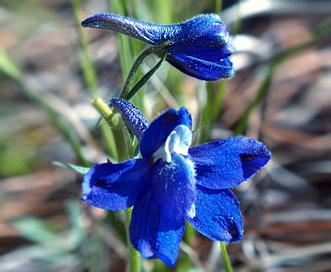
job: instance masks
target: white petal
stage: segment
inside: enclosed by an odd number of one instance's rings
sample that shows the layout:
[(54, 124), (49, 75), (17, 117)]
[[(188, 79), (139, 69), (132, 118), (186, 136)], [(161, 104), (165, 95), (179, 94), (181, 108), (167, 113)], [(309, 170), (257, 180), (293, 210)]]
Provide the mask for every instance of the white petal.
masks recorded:
[(187, 126), (183, 125), (179, 125), (170, 133), (165, 142), (155, 153), (154, 151), (153, 157), (155, 161), (160, 158), (165, 161), (167, 162), (171, 162), (171, 153), (175, 152), (182, 155), (186, 155), (188, 154), (188, 150), (192, 140), (192, 134), (190, 130)]

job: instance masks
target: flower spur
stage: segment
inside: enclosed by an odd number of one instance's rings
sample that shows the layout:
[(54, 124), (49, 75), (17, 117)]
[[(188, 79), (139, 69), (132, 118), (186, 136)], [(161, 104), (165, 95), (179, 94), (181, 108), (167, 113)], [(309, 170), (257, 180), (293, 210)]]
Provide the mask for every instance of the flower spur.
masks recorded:
[[(229, 242), (240, 240), (243, 236), (243, 224), (238, 200), (229, 189), (237, 186), (242, 182), (250, 178), (264, 166), (270, 160), (270, 153), (264, 145), (256, 140), (242, 137), (232, 137), (222, 140), (214, 141), (190, 148), (192, 137), (191, 127), (192, 125), (191, 116), (185, 108), (181, 108), (177, 111), (173, 109), (168, 109), (150, 124), (146, 127), (147, 122), (132, 104), (122, 99), (112, 99), (115, 108), (126, 115), (126, 121), (130, 127), (140, 131), (140, 148), (141, 158), (133, 159), (115, 164), (109, 162), (95, 165), (84, 176), (82, 200), (88, 204), (100, 208), (113, 211), (125, 209), (133, 206), (132, 219), (129, 230), (131, 242), (144, 258), (158, 258), (170, 266), (174, 266), (178, 255), (179, 246), (185, 227), (185, 217), (197, 231), (213, 240)], [(131, 122), (136, 116), (137, 120)]]
[(203, 14), (181, 23), (169, 25), (154, 24), (140, 21), (135, 19), (114, 14), (103, 13), (94, 15), (82, 21), (82, 26), (96, 28), (111, 30), (125, 34), (155, 46), (159, 46), (166, 43), (169, 43), (163, 47), (161, 54), (166, 54), (166, 60), (175, 67), (186, 74), (196, 78), (209, 81), (232, 77), (234, 72), (232, 64), (228, 57), (235, 52), (229, 36), (226, 26), (218, 15), (214, 14)]

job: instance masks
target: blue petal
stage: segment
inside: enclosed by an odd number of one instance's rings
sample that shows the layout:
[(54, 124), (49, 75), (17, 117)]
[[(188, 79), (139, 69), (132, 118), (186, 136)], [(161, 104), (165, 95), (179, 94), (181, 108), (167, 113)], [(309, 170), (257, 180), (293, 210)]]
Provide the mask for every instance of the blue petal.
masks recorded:
[[(217, 41), (211, 41), (208, 45), (204, 39), (200, 42), (200, 39), (193, 42), (192, 41), (188, 44), (176, 44), (172, 46), (165, 47), (164, 49), (169, 55), (180, 59), (180, 56), (187, 56), (193, 59), (199, 59), (211, 62), (218, 62), (223, 59), (227, 58), (234, 53), (234, 49), (230, 40), (224, 44), (217, 44)], [(216, 44), (213, 43), (216, 42)]]
[(139, 109), (129, 102), (127, 100), (118, 98), (113, 98), (111, 101), (112, 105), (121, 113), (123, 119), (127, 125), (132, 131), (136, 136), (139, 141), (141, 141), (143, 135), (149, 124), (144, 115), (141, 113)]
[(151, 201), (151, 191), (143, 197), (145, 198), (134, 207), (130, 227), (130, 236), (131, 242), (135, 248), (139, 251), (143, 258), (158, 258), (170, 266), (174, 266), (178, 256), (179, 246), (182, 237), (185, 229), (185, 222), (184, 218), (180, 219), (171, 218), (170, 221), (167, 215), (164, 215), (166, 208), (158, 206)]
[(166, 60), (179, 70), (184, 73), (190, 76), (203, 80), (210, 81), (217, 80), (223, 78), (229, 78), (234, 75), (234, 71), (232, 63), (228, 58), (218, 60), (214, 62), (210, 60), (205, 60), (198, 57), (194, 57), (183, 54), (184, 55), (174, 54), (172, 53), (167, 56)]
[(207, 188), (216, 189), (232, 188), (237, 186), (242, 182), (250, 178), (264, 166), (270, 160), (270, 153), (264, 145), (256, 140), (242, 137), (233, 137), (223, 140), (211, 142), (189, 149), (189, 154), (195, 165), (196, 173), (196, 183)]
[(135, 203), (138, 194), (145, 188), (150, 168), (150, 161), (146, 159), (136, 159), (117, 164), (107, 163), (95, 165), (84, 175), (84, 180), (82, 185), (83, 193), (82, 200), (88, 204), (93, 206), (107, 210), (113, 210), (113, 211), (125, 209), (131, 206)]
[(193, 41), (200, 37), (205, 37), (205, 41), (209, 42), (207, 38), (217, 34), (217, 41), (221, 40), (228, 33), (224, 24), (219, 16), (214, 14), (203, 14), (190, 19), (182, 23), (168, 25), (164, 25), (145, 22), (131, 18), (109, 13), (103, 13), (94, 15), (82, 21), (82, 26), (110, 30), (122, 33), (150, 44), (159, 45), (169, 40), (173, 44), (180, 43), (178, 44), (188, 43)]
[(172, 159), (171, 162), (166, 162), (161, 159), (157, 160), (153, 165), (151, 174), (150, 175), (150, 187), (153, 193), (153, 202), (157, 205), (166, 207), (166, 213), (168, 214), (169, 220), (172, 218), (184, 218), (187, 213), (190, 209), (195, 199), (194, 186), (195, 181), (193, 165), (186, 159), (182, 156), (174, 152), (171, 155)]
[(162, 49), (168, 54), (166, 60), (181, 71), (191, 76), (204, 80), (214, 80), (231, 77), (234, 73), (231, 61), (228, 58), (234, 51), (226, 26), (218, 15), (214, 14), (204, 14), (197, 16), (182, 23), (167, 25), (154, 24), (140, 21), (135, 19), (114, 14), (103, 13), (92, 16), (83, 21), (82, 26), (87, 27), (101, 28), (120, 32), (153, 45), (160, 45), (166, 42), (170, 43)]
[(88, 27), (111, 30), (122, 33), (150, 44), (156, 44), (165, 42), (164, 33), (168, 32), (172, 32), (173, 28), (172, 26), (167, 26), (149, 23), (140, 21), (132, 18), (126, 17), (120, 15), (107, 13), (103, 13), (94, 15), (86, 19), (81, 23), (83, 27)]
[(180, 241), (184, 231), (185, 217), (195, 200), (195, 194), (193, 180), (194, 178), (191, 166), (187, 164), (186, 159), (173, 152), (172, 162), (168, 163), (160, 159), (153, 165), (150, 181), (148, 189), (142, 193), (141, 198), (134, 206), (130, 228), (130, 236), (132, 244), (141, 253), (144, 258), (152, 258), (157, 257), (172, 267), (177, 259)]
[(192, 125), (192, 121), (191, 116), (185, 108), (181, 108), (177, 111), (173, 109), (169, 109), (152, 122), (145, 132), (142, 138), (140, 145), (140, 150), (143, 157), (151, 157), (156, 150), (162, 146), (165, 142), (168, 136), (173, 130), (173, 129), (179, 125), (184, 125), (191, 129)]
[(164, 31), (164, 37), (162, 41), (172, 41), (167, 48), (174, 46), (181, 45), (190, 47), (199, 46), (197, 45), (210, 47), (211, 45), (214, 46), (225, 45), (229, 40), (228, 31), (226, 30), (226, 26), (218, 15), (214, 14), (201, 14), (186, 21), (178, 24), (170, 25), (172, 27), (172, 31)]
[(197, 185), (196, 188), (195, 216), (191, 217), (187, 216), (187, 219), (198, 232), (213, 240), (229, 242), (239, 241), (243, 236), (243, 224), (238, 201), (231, 191), (227, 189), (219, 190), (213, 190)]
[(226, 27), (221, 20), (219, 16), (211, 14), (198, 16), (181, 25), (180, 31), (173, 33), (172, 42), (163, 48), (164, 51), (170, 54), (179, 55), (185, 55), (206, 60), (218, 62), (220, 60), (228, 57), (234, 53), (234, 48), (228, 32), (227, 33)]
[(191, 76), (204, 80), (216, 80), (222, 78), (230, 78), (234, 73), (231, 61), (228, 58), (234, 51), (231, 40), (225, 26), (218, 15), (212, 14), (205, 14), (193, 18), (181, 24), (180, 31), (176, 32), (171, 40), (175, 41), (163, 49), (167, 54), (167, 61), (183, 72)]

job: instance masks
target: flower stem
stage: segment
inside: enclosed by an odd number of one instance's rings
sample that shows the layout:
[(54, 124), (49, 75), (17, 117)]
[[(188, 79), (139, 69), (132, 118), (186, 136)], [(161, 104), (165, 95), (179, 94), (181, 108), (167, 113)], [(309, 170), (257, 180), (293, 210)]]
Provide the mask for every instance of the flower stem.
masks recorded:
[(233, 269), (230, 261), (228, 256), (226, 246), (224, 242), (220, 242), (221, 249), (223, 262), (224, 262), (225, 270), (227, 272), (233, 272)]
[(116, 150), (118, 159), (118, 161), (124, 161), (128, 159), (128, 151), (127, 147), (126, 138), (124, 134), (122, 122), (119, 114), (111, 110), (109, 107), (101, 98), (97, 97), (92, 100), (92, 104), (98, 111), (106, 121), (112, 129), (112, 131), (114, 138), (116, 146)]
[(127, 96), (127, 100), (130, 100), (139, 90), (149, 79), (157, 70), (161, 65), (165, 59), (167, 55), (168, 54), (164, 54), (164, 55), (161, 59), (148, 73), (143, 76), (139, 82), (135, 84), (128, 94)]
[(128, 100), (128, 95), (130, 91), (130, 89), (135, 79), (135, 77), (141, 64), (146, 57), (151, 54), (160, 54), (161, 52), (161, 58), (163, 58), (165, 53), (162, 53), (162, 48), (163, 48), (170, 43), (169, 42), (165, 42), (160, 45), (154, 46), (150, 46), (146, 48), (139, 54), (131, 68), (131, 69), (121, 91), (120, 98), (122, 98)]
[(129, 227), (131, 220), (132, 208), (129, 208), (125, 210), (126, 218), (127, 227), (126, 225), (127, 237), (127, 241), (129, 257), (129, 264), (128, 271), (133, 272), (140, 272), (141, 270), (141, 258), (140, 254), (132, 245), (130, 240)]
[(223, 1), (221, 0), (216, 0), (215, 9), (215, 13), (220, 13), (222, 11)]
[[(101, 98), (98, 97), (92, 100), (92, 104), (99, 112), (106, 121), (112, 128), (112, 130), (116, 144), (117, 153), (119, 161), (124, 161), (128, 159), (128, 149), (123, 129), (123, 125), (120, 118), (120, 115), (112, 110)], [(129, 227), (131, 220), (132, 207), (125, 211), (126, 219), (126, 223), (127, 241), (129, 257), (129, 266), (128, 271), (133, 272), (141, 272), (141, 260), (140, 253), (134, 249), (130, 241), (129, 231)]]

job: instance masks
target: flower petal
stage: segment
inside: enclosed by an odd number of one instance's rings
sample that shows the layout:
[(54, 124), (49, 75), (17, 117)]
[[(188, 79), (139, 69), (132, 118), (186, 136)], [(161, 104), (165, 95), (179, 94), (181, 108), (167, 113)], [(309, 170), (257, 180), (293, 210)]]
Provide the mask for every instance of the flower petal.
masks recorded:
[(182, 23), (181, 30), (176, 34), (176, 38), (172, 39), (177, 41), (172, 43), (162, 49), (168, 54), (166, 60), (181, 71), (191, 76), (204, 80), (216, 80), (222, 78), (228, 78), (234, 75), (233, 65), (228, 57), (235, 52), (228, 32), (220, 17), (214, 14), (205, 14), (196, 17), (186, 22)]
[(108, 13), (100, 13), (92, 16), (82, 21), (81, 23), (83, 27), (89, 27), (94, 28), (105, 29), (114, 31), (119, 32), (132, 37), (143, 41), (150, 44), (156, 44), (159, 42), (161, 43), (165, 41), (164, 36), (164, 32), (172, 32), (173, 28), (172, 26), (162, 25), (149, 23), (134, 19), (135, 18), (125, 17), (120, 15)]
[(150, 160), (144, 159), (136, 159), (117, 164), (107, 163), (95, 165), (84, 175), (84, 180), (82, 185), (83, 191), (82, 200), (88, 204), (93, 206), (107, 210), (113, 210), (113, 211), (125, 209), (133, 205), (134, 205), (137, 196), (144, 188), (148, 179), (150, 168)]
[[(175, 50), (182, 48), (184, 52), (186, 46), (189, 52), (192, 49), (196, 49), (200, 46), (202, 50), (207, 52), (209, 50), (207, 48), (225, 47), (226, 45), (231, 44), (228, 31), (227, 31), (226, 26), (222, 21), (219, 15), (213, 14), (201, 14), (186, 21), (178, 24), (172, 25), (172, 31), (164, 31), (164, 34), (162, 42), (167, 41), (171, 41), (171, 43), (164, 48), (170, 51)], [(233, 54), (233, 46), (231, 50)]]
[(170, 54), (181, 55), (185, 55), (210, 61), (216, 62), (222, 59), (224, 59), (228, 57), (235, 52), (232, 42), (228, 33), (227, 32), (222, 35), (218, 31), (217, 33), (204, 36), (203, 35), (199, 37), (194, 39), (190, 35), (190, 39), (185, 42), (185, 37), (183, 37), (182, 41), (174, 44), (170, 44), (163, 48), (164, 51)]
[(204, 80), (214, 80), (231, 77), (234, 73), (231, 61), (228, 58), (234, 51), (230, 37), (225, 25), (217, 14), (202, 14), (181, 23), (169, 25), (163, 25), (144, 22), (135, 19), (114, 14), (103, 13), (92, 16), (84, 20), (81, 24), (85, 27), (101, 28), (120, 32), (148, 43), (156, 46), (168, 42), (168, 44), (162, 49), (164, 53), (168, 54), (166, 60), (181, 71), (191, 76)]
[(184, 73), (190, 76), (203, 80), (210, 81), (217, 80), (223, 78), (229, 78), (234, 75), (234, 71), (232, 62), (228, 58), (220, 59), (214, 62), (207, 60), (202, 59), (198, 57), (184, 55), (174, 54), (172, 53), (167, 56), (166, 60), (179, 70)]
[(179, 245), (184, 231), (185, 217), (195, 200), (194, 181), (193, 169), (190, 164), (187, 165), (186, 159), (180, 155), (172, 153), (173, 160), (169, 163), (165, 162), (161, 159), (157, 160), (153, 166), (150, 178), (148, 189), (142, 193), (141, 198), (134, 206), (130, 228), (130, 235), (131, 241), (135, 248), (140, 251), (143, 257), (148, 258), (157, 257), (172, 267), (177, 259)]
[(197, 185), (196, 188), (196, 193), (195, 212), (193, 216), (187, 216), (187, 219), (198, 232), (213, 240), (228, 242), (239, 241), (243, 236), (243, 224), (238, 201), (231, 191), (227, 189), (219, 190), (213, 190)]
[(169, 219), (166, 211), (166, 207), (161, 207), (153, 203), (151, 193), (151, 191), (145, 195), (144, 199), (134, 206), (130, 228), (130, 238), (133, 245), (141, 254), (145, 258), (158, 258), (170, 266), (174, 266), (178, 256), (179, 246), (182, 237), (185, 229), (185, 222), (184, 218), (173, 218)]
[(191, 116), (185, 108), (181, 108), (177, 111), (173, 109), (169, 109), (162, 114), (156, 119), (152, 122), (146, 130), (142, 138), (140, 145), (140, 150), (143, 157), (151, 157), (155, 151), (163, 145), (169, 135), (176, 127), (180, 125), (184, 125), (191, 129), (192, 125), (192, 121)]
[(196, 172), (196, 183), (207, 188), (216, 189), (232, 188), (237, 186), (242, 182), (250, 178), (264, 166), (270, 160), (270, 153), (264, 145), (256, 140), (242, 137), (232, 137), (224, 140), (209, 142), (189, 149), (189, 155), (195, 166)]
[(153, 165), (150, 176), (150, 187), (153, 193), (153, 202), (157, 205), (166, 207), (167, 213), (169, 218), (184, 218), (187, 213), (190, 209), (195, 200), (195, 193), (194, 186), (195, 182), (194, 175), (194, 169), (192, 163), (177, 153), (173, 152), (171, 162), (166, 162), (161, 159), (157, 160)]
[(192, 133), (190, 129), (186, 126), (184, 125), (179, 125), (170, 133), (165, 142), (153, 155), (153, 160), (156, 160), (155, 161), (160, 158), (167, 162), (171, 162), (172, 158), (171, 154), (174, 152), (175, 153), (187, 156), (189, 147), (191, 145), (192, 139)]

